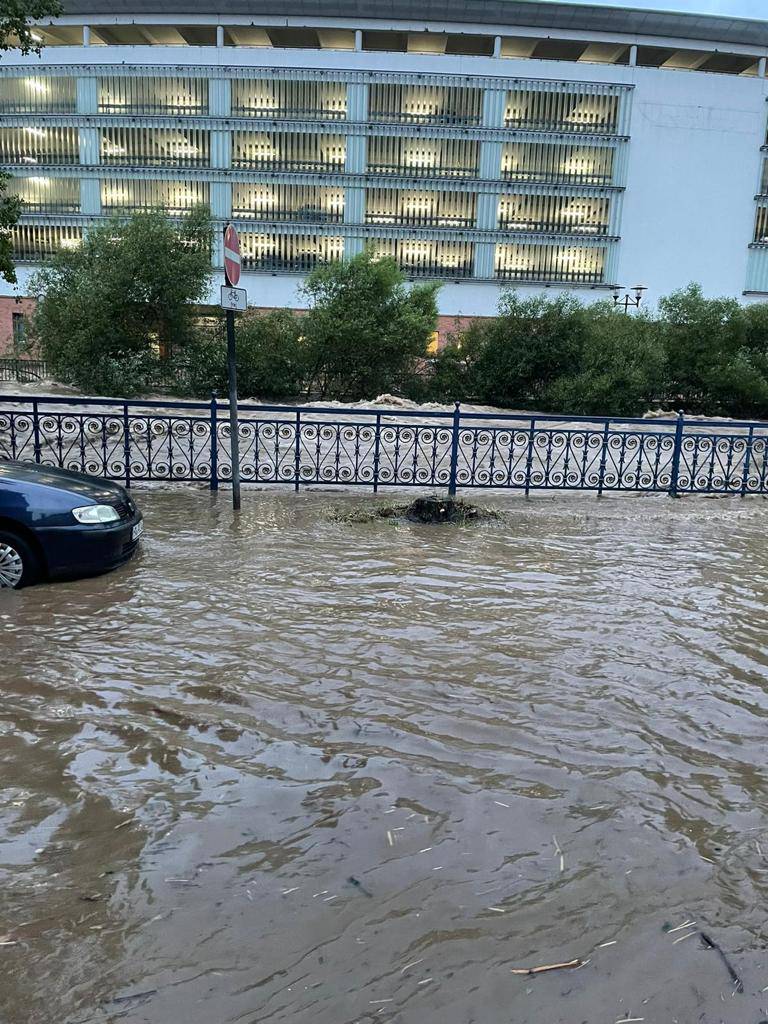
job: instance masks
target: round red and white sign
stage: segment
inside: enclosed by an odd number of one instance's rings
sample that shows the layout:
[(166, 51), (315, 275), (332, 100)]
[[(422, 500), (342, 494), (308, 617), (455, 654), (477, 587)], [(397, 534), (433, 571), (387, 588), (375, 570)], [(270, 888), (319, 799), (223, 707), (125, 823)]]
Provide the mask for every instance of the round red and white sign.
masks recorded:
[(241, 258), (239, 241), (237, 233), (233, 225), (229, 224), (226, 228), (224, 234), (224, 265), (226, 282), (231, 287), (237, 287), (240, 279), (241, 271)]

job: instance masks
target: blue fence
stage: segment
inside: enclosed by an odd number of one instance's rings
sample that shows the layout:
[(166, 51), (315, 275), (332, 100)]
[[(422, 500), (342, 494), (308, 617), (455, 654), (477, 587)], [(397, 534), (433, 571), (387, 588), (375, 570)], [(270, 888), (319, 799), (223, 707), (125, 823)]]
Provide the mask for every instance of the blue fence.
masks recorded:
[[(318, 484), (439, 488), (497, 488), (530, 491), (552, 489), (604, 492), (642, 492), (762, 494), (768, 492), (768, 423), (674, 419), (644, 420), (465, 412), (457, 405), (454, 412), (243, 404), (239, 429), (242, 481), (248, 483), (301, 485)], [(228, 407), (220, 402), (121, 401), (58, 397), (0, 396), (0, 457), (38, 462), (112, 478), (130, 485), (140, 481), (205, 481), (213, 490), (231, 478)]]

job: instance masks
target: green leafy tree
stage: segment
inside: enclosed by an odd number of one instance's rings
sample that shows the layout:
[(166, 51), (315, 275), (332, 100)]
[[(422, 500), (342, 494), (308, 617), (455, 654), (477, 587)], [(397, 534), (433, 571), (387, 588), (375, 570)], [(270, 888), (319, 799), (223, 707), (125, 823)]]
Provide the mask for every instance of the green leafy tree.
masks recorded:
[[(62, 13), (62, 6), (55, 0), (0, 0), (0, 52), (18, 48), (22, 54), (40, 53), (43, 44), (35, 36), (32, 22), (45, 18), (54, 17)], [(15, 226), (21, 213), (22, 205), (18, 197), (8, 194), (8, 186), (12, 176), (0, 173), (0, 277), (13, 285), (17, 280), (14, 265), (11, 229)]]
[(664, 394), (667, 362), (663, 335), (658, 323), (653, 316), (645, 312), (635, 315), (620, 313), (607, 303), (598, 303), (588, 308), (589, 329), (572, 372), (566, 372), (551, 385), (550, 404), (559, 411), (587, 415), (637, 416), (643, 413)]
[(582, 350), (589, 335), (589, 315), (585, 307), (576, 299), (569, 295), (523, 298), (513, 291), (504, 294), (500, 303), (498, 317), (478, 325), (479, 336), (472, 341), (480, 349), (474, 364), (473, 376), (478, 398), (485, 403), (509, 407), (549, 409), (557, 398), (554, 386), (559, 379), (577, 368)]
[(440, 285), (433, 283), (406, 288), (403, 276), (392, 258), (377, 259), (369, 250), (350, 260), (318, 267), (310, 274), (303, 289), (311, 308), (301, 322), (307, 369), (307, 390), (332, 398), (354, 399), (373, 398), (382, 392), (401, 390), (414, 377), (419, 360), (425, 356), (428, 342), (437, 325), (436, 295)]
[(59, 379), (90, 390), (130, 395), (145, 389), (152, 381), (161, 362), (181, 353), (196, 337), (195, 306), (207, 297), (212, 273), (210, 263), (211, 229), (209, 211), (199, 207), (178, 223), (159, 213), (142, 213), (125, 220), (115, 220), (87, 232), (80, 248), (58, 252), (34, 277), (31, 289), (38, 301), (32, 327), (41, 352)]
[(725, 413), (732, 409), (742, 385), (751, 386), (743, 377), (744, 373), (751, 376), (750, 361), (746, 348), (747, 332), (743, 307), (733, 298), (705, 299), (699, 285), (692, 284), (661, 299), (659, 305), (666, 342), (669, 369), (668, 394), (671, 403), (692, 412)]

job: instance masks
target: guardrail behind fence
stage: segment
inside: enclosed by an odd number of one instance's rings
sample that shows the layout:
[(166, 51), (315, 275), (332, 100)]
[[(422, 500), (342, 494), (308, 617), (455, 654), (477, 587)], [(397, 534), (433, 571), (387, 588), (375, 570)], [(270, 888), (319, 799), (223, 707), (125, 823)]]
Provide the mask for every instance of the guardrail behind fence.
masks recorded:
[[(614, 419), (465, 411), (457, 404), (453, 411), (262, 405), (242, 404), (239, 431), (242, 481), (261, 484), (326, 485), (444, 488), (453, 494), (460, 488), (494, 488), (530, 491), (552, 489), (603, 492), (636, 492), (764, 494), (768, 489), (768, 423), (674, 419)], [(0, 457), (37, 462), (115, 479), (129, 485), (142, 481), (197, 481), (214, 489), (231, 478), (228, 406), (220, 402), (142, 401), (58, 397), (0, 396)]]

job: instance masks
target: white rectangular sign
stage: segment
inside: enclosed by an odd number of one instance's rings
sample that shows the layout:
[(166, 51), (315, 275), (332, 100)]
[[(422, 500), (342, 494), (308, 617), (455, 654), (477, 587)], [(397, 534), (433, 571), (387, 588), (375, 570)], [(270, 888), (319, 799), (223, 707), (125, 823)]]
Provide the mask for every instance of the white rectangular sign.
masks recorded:
[(247, 293), (245, 288), (234, 288), (225, 285), (221, 287), (221, 295), (220, 304), (222, 308), (241, 311), (246, 311), (247, 307)]

